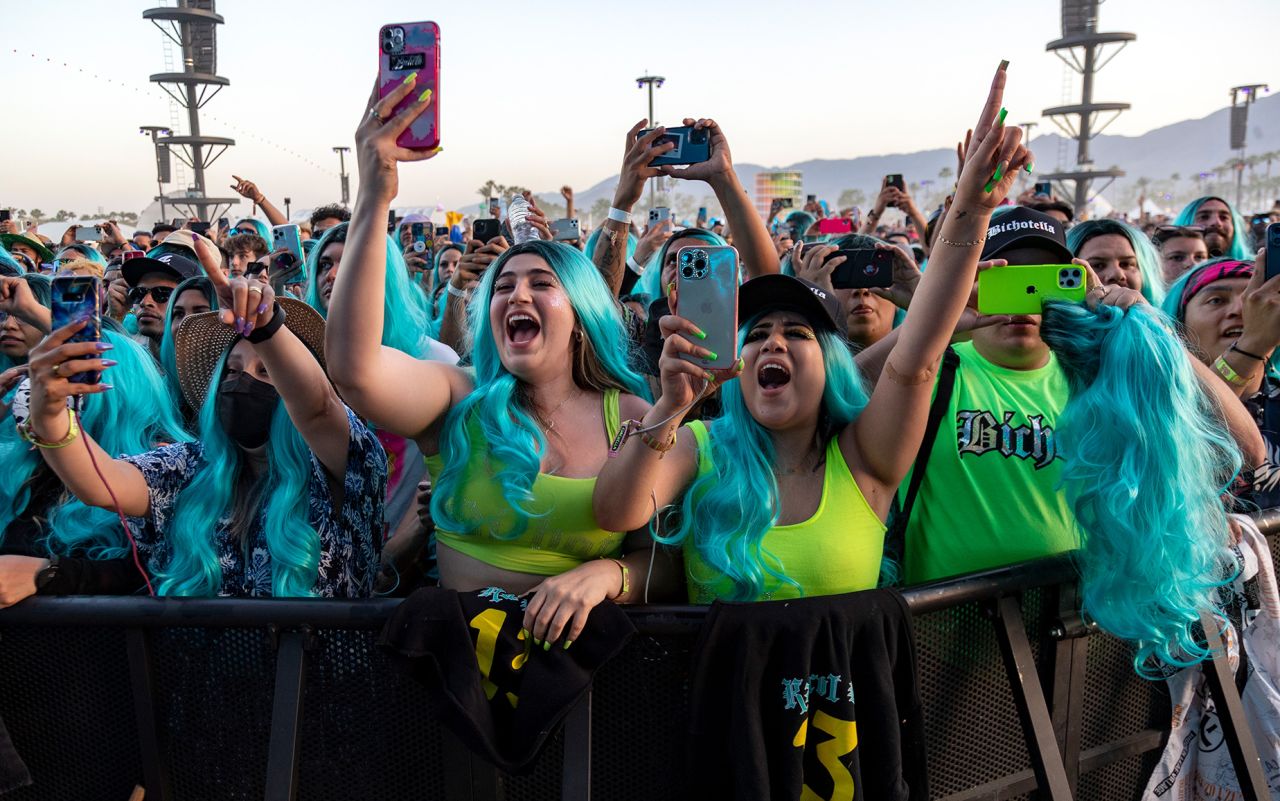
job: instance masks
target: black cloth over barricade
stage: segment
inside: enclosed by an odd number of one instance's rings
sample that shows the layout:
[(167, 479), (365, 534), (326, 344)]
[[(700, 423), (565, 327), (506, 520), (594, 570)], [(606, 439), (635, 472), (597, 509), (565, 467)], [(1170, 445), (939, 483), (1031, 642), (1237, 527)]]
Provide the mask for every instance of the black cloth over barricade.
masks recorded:
[(25, 765), (18, 754), (12, 742), (2, 719), (0, 719), (0, 794), (4, 794), (21, 787), (31, 784), (31, 778)]
[(417, 590), (397, 608), (383, 629), (379, 644), (389, 655), (393, 664), (433, 691), (443, 702), (439, 707), (445, 723), (470, 748), (510, 773), (527, 772), (544, 743), (590, 686), (595, 671), (618, 654), (637, 630), (619, 606), (607, 601), (594, 608), (580, 637), (566, 650), (559, 642), (544, 650), (522, 632), (525, 600), (498, 588), (466, 593), (431, 587)]
[(691, 697), (689, 798), (794, 801), (804, 798), (864, 798), (882, 801), (923, 801), (928, 798), (924, 730), (910, 613), (902, 597), (893, 590), (876, 590), (836, 596), (742, 604), (717, 603), (711, 608), (695, 652)]

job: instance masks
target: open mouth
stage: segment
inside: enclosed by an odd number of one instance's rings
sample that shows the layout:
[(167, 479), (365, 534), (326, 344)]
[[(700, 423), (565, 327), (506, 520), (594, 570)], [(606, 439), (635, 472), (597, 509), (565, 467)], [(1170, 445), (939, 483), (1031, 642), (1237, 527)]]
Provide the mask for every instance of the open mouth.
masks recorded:
[(519, 346), (527, 345), (535, 339), (541, 330), (540, 324), (530, 315), (523, 313), (514, 313), (507, 318), (506, 327), (508, 340), (513, 344)]
[(1222, 334), (1223, 339), (1238, 339), (1243, 333), (1243, 326), (1236, 326), (1226, 329)]
[(776, 362), (766, 362), (758, 367), (757, 380), (762, 390), (777, 390), (788, 384), (791, 379), (791, 372), (783, 365)]

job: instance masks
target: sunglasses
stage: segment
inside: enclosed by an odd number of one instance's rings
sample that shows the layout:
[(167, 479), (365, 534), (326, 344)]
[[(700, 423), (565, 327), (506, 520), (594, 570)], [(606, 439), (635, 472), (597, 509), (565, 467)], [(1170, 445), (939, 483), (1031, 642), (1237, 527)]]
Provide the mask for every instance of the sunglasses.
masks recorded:
[(1172, 238), (1183, 237), (1202, 238), (1206, 227), (1198, 225), (1161, 225), (1156, 228), (1153, 238), (1157, 243)]
[(139, 305), (149, 294), (158, 305), (166, 305), (175, 289), (173, 287), (161, 286), (149, 287), (151, 288), (134, 287), (128, 293), (127, 298), (130, 305)]

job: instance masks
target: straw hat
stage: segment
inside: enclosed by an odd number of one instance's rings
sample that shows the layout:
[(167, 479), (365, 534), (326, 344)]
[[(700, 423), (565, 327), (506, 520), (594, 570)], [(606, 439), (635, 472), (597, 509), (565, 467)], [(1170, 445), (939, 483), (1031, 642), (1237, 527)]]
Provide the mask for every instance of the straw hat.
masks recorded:
[[(219, 319), (219, 312), (214, 311), (185, 316), (178, 329), (174, 341), (179, 383), (185, 400), (192, 409), (200, 409), (204, 402), (218, 364), (227, 350), (242, 337)], [(326, 365), (323, 348), (325, 332), (325, 320), (320, 314), (304, 302), (289, 297), (277, 297), (276, 301), (285, 312), (285, 326), (291, 331), (310, 349), (323, 369)]]
[(6, 249), (10, 249), (13, 244), (20, 244), (31, 248), (36, 251), (44, 262), (53, 262), (55, 253), (35, 234), (28, 231), (17, 233), (10, 233), (0, 234), (0, 242)]

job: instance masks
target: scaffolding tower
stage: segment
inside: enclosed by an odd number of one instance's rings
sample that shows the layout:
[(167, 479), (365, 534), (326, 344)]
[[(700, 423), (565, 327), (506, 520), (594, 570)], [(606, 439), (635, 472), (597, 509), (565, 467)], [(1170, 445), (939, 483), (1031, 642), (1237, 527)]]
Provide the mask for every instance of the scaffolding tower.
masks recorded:
[(187, 111), (188, 135), (162, 135), (156, 138), (156, 148), (165, 147), (192, 171), (192, 179), (183, 195), (165, 197), (163, 201), (189, 216), (208, 222), (220, 216), (240, 201), (240, 197), (220, 198), (206, 195), (205, 170), (235, 142), (230, 138), (201, 135), (199, 112), (230, 80), (217, 75), (216, 26), (224, 23), (224, 19), (214, 11), (214, 0), (177, 0), (175, 7), (161, 7), (144, 10), (143, 18), (150, 21), (181, 51), (183, 70), (176, 72), (166, 63), (167, 71), (150, 75), (150, 81), (159, 85), (176, 103)]
[[(1047, 43), (1046, 50), (1053, 53), (1082, 78), (1081, 99), (1079, 103), (1045, 109), (1042, 114), (1050, 118), (1069, 137), (1078, 143), (1075, 169), (1063, 169), (1045, 177), (1062, 185), (1066, 181), (1073, 184), (1072, 198), (1077, 220), (1085, 214), (1093, 182), (1102, 179), (1107, 181), (1095, 191), (1102, 192), (1115, 178), (1125, 176), (1120, 168), (1094, 169), (1089, 143), (1124, 111), (1130, 108), (1129, 103), (1093, 101), (1094, 76), (1130, 42), (1136, 40), (1136, 34), (1121, 32), (1102, 33), (1097, 30), (1099, 0), (1062, 0), (1062, 38)], [(1108, 53), (1104, 53), (1108, 45), (1119, 45)], [(1110, 116), (1099, 124), (1102, 115)]]

